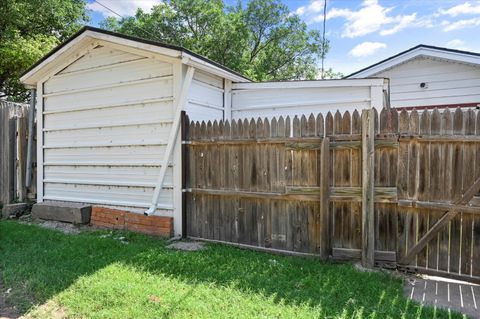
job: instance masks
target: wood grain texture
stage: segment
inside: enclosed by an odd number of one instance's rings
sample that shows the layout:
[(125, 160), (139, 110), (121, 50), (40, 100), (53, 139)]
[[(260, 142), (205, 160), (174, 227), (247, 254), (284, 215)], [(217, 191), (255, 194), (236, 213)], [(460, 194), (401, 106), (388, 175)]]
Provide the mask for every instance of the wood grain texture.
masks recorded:
[[(5, 205), (18, 201), (24, 201), (26, 197), (34, 198), (36, 194), (36, 187), (26, 188), (25, 183), (27, 148), (28, 126), (27, 120), (30, 109), (29, 105), (0, 101), (0, 203)], [(35, 165), (32, 175), (36, 176)]]
[(397, 262), (408, 268), (466, 277), (480, 276), (480, 203), (476, 181), (480, 176), (480, 114), (476, 111), (455, 110), (401, 111), (383, 109), (369, 110), (370, 126), (359, 111), (321, 115), (304, 115), (283, 118), (235, 120), (231, 122), (191, 123), (185, 145), (188, 150), (186, 201), (188, 223), (187, 232), (189, 236), (283, 251), (315, 255), (323, 259), (345, 257), (364, 260), (367, 266), (393, 265)]

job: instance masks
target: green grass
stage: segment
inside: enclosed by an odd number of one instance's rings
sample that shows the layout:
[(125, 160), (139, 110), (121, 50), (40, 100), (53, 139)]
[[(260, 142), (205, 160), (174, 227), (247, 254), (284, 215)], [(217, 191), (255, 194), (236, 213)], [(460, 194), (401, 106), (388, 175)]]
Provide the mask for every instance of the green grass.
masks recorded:
[[(52, 314), (48, 311), (61, 311), (71, 318), (376, 318), (461, 318), (460, 315), (421, 306), (404, 298), (402, 294), (402, 282), (384, 273), (362, 273), (355, 270), (351, 265), (323, 263), (316, 260), (296, 257), (286, 257), (244, 250), (221, 245), (209, 245), (206, 250), (195, 252), (184, 252), (166, 249), (166, 242), (137, 234), (113, 232), (85, 232), (78, 235), (68, 235), (55, 231), (11, 221), (1, 221), (0, 226), (0, 270), (5, 288), (12, 288), (7, 301), (31, 317), (45, 318)], [(127, 245), (118, 240), (118, 236), (126, 236)]]

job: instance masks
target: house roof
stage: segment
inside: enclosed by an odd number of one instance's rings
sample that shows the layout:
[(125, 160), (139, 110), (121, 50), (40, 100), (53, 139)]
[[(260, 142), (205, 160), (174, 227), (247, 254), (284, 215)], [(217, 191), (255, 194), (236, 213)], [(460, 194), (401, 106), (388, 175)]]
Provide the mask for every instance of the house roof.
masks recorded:
[(35, 75), (50, 64), (54, 63), (55, 59), (67, 51), (72, 51), (76, 44), (86, 38), (112, 41), (129, 46), (137, 47), (143, 50), (151, 51), (173, 57), (181, 58), (184, 61), (188, 61), (184, 64), (195, 64), (194, 66), (207, 71), (215, 71), (226, 78), (239, 82), (250, 82), (252, 80), (235, 71), (228, 68), (223, 65), (180, 46), (173, 45), (137, 37), (127, 35), (98, 28), (89, 26), (84, 26), (78, 31), (61, 44), (53, 49), (28, 69), (22, 73), (20, 80), (27, 85), (34, 85), (39, 77)]
[(475, 65), (480, 65), (480, 53), (460, 50), (445, 48), (421, 44), (390, 57), (346, 76), (345, 78), (360, 78), (374, 76), (379, 73), (395, 66), (401, 64), (418, 57), (427, 57), (436, 58), (449, 61), (465, 63)]

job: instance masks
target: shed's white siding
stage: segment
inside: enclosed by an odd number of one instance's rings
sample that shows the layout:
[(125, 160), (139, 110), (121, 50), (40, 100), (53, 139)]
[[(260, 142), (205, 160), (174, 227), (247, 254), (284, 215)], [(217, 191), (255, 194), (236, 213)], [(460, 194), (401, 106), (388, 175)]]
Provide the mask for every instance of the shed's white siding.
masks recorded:
[(193, 80), (189, 91), (188, 102), (185, 109), (191, 120), (199, 121), (206, 120), (219, 120), (223, 119), (224, 113), (224, 79), (218, 76), (199, 71), (195, 71)]
[(342, 112), (349, 110), (362, 109), (374, 106), (379, 108), (383, 107), (383, 94), (384, 84), (383, 79), (367, 79), (363, 80), (339, 80), (284, 82), (254, 83), (233, 83), (232, 98), (232, 118), (236, 119), (264, 117), (270, 118), (276, 116), (291, 116), (314, 113), (315, 114), (338, 110)]
[[(165, 150), (173, 119), (173, 64), (102, 46), (100, 45), (43, 83), (43, 180), (43, 199), (72, 201), (135, 207), (148, 207), (152, 199), (153, 191)], [(158, 205), (159, 209), (170, 211), (173, 207), (173, 191), (172, 168), (167, 169), (166, 181)]]
[[(420, 56), (416, 58), (375, 75), (376, 76), (385, 77), (390, 79), (391, 103), (393, 107), (409, 107), (443, 105), (473, 103), (480, 103), (480, 67), (476, 66), (429, 58)], [(423, 88), (419, 87), (421, 83), (426, 83), (427, 87)]]

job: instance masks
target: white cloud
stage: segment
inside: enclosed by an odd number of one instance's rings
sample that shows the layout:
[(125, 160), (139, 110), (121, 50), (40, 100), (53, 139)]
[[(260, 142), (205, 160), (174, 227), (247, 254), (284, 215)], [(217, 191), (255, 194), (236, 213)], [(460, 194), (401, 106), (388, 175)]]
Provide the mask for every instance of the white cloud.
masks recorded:
[[(297, 8), (294, 13), (300, 16), (306, 16), (310, 18), (309, 20), (308, 18), (308, 23), (315, 22), (319, 22), (317, 21), (323, 20), (323, 13), (324, 1), (322, 0), (315, 0), (310, 2), (308, 6), (302, 6)], [(313, 20), (312, 18), (313, 15)]]
[(384, 43), (378, 42), (364, 42), (354, 47), (349, 53), (351, 55), (355, 57), (364, 57), (372, 55), (381, 49), (384, 49), (388, 46)]
[(466, 28), (480, 26), (480, 18), (471, 18), (473, 19), (460, 20), (453, 22), (447, 21), (442, 21), (443, 31), (447, 32)]
[(118, 17), (112, 12), (104, 7), (105, 6), (107, 7), (124, 17), (127, 16), (133, 16), (136, 12), (137, 8), (141, 8), (143, 10), (148, 12), (154, 5), (159, 5), (162, 1), (160, 0), (98, 0), (103, 6), (98, 3), (96, 2), (92, 2), (87, 5), (87, 9), (101, 13), (105, 17), (111, 16)]
[(298, 8), (297, 8), (295, 12), (295, 13), (299, 15), (303, 15), (305, 12), (305, 8), (306, 7), (302, 6)]
[(469, 2), (465, 2), (465, 3), (458, 5), (457, 5), (446, 10), (439, 10), (440, 14), (447, 15), (454, 17), (464, 14), (480, 14), (480, 2), (477, 2), (477, 3), (473, 5)]
[(446, 43), (446, 46), (449, 48), (460, 50), (469, 50), (469, 49), (466, 45), (466, 43), (462, 40), (458, 39), (454, 39)]
[(323, 12), (324, 2), (323, 0), (315, 0), (317, 1), (312, 1), (307, 8), (307, 11), (313, 13)]
[(414, 14), (402, 16), (399, 23), (389, 29), (384, 29), (380, 31), (380, 35), (391, 35), (400, 31), (412, 25), (412, 24), (416, 19), (416, 17), (417, 13), (412, 13)]
[[(390, 13), (395, 8), (389, 8), (381, 6), (378, 2), (378, 0), (363, 0), (361, 7), (358, 11), (353, 11), (349, 9), (341, 8), (333, 8), (327, 12), (327, 19), (340, 18), (344, 18), (346, 22), (342, 33), (342, 37), (346, 37), (353, 38), (379, 31), (383, 35), (390, 35), (410, 26), (415, 22), (416, 14), (391, 16)], [(380, 29), (390, 26), (390, 28), (382, 31)]]

